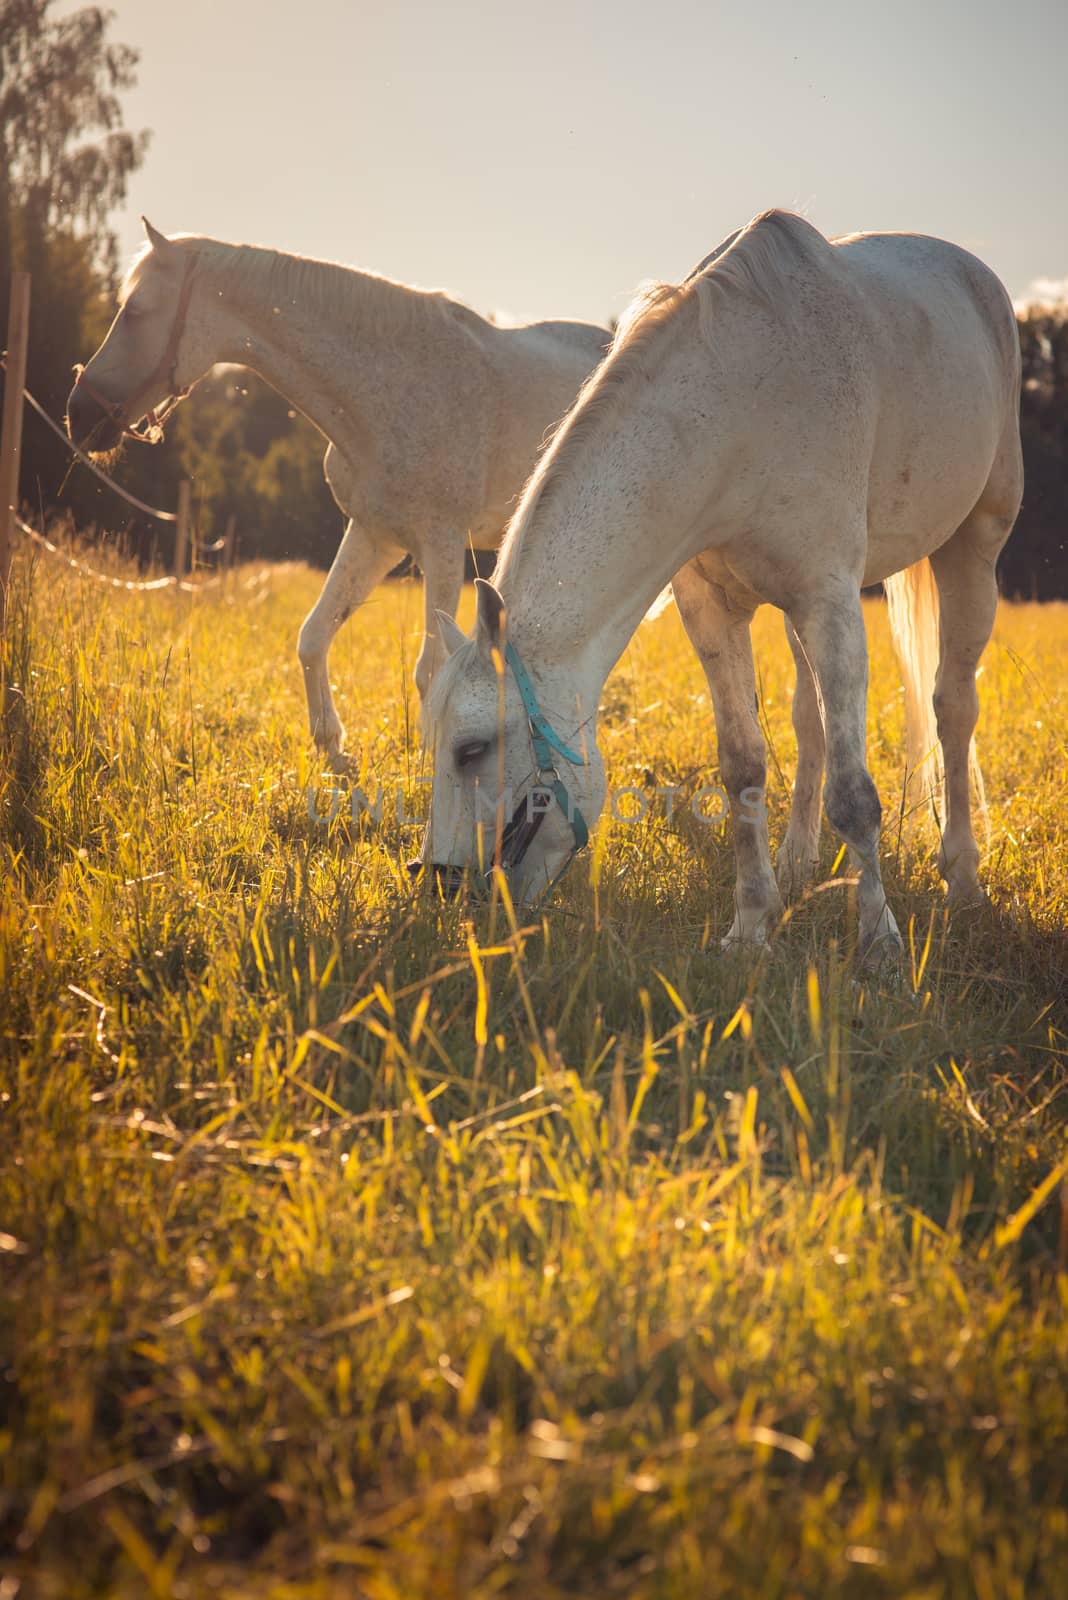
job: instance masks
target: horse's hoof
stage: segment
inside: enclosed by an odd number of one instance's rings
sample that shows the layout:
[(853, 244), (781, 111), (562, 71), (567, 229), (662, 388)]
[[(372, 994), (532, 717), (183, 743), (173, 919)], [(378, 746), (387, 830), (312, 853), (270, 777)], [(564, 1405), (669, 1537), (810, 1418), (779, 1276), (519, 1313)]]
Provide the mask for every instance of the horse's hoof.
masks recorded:
[(989, 905), (989, 900), (985, 891), (977, 881), (955, 888), (950, 888), (947, 893), (947, 908), (952, 919), (960, 915), (981, 911)]
[(744, 937), (729, 933), (720, 940), (719, 949), (724, 956), (731, 956), (741, 954), (755, 953), (765, 947), (767, 943), (766, 935), (756, 934)]
[(736, 921), (725, 936), (720, 941), (720, 950), (725, 955), (740, 953), (755, 954), (767, 947), (775, 923), (768, 919), (763, 918), (751, 924), (741, 925)]
[(897, 977), (903, 972), (905, 955), (903, 942), (896, 927), (891, 931), (877, 933), (862, 950), (859, 963), (861, 969), (864, 973), (889, 978)]
[(348, 776), (354, 768), (351, 758), (341, 747), (337, 746), (324, 749), (323, 754), (324, 764), (327, 770), (336, 776)]

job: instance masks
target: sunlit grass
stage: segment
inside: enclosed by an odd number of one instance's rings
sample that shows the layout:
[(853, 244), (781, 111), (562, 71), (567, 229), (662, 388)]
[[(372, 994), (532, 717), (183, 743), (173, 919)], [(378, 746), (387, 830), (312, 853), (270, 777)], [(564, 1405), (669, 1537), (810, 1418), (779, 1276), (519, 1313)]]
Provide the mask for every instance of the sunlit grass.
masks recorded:
[[(516, 923), (502, 903), (471, 912), (414, 898), (403, 865), (419, 835), (394, 810), (426, 811), (411, 681), (422, 606), (412, 584), (382, 588), (337, 640), (331, 670), (366, 796), (385, 790), (384, 818), (313, 820), (329, 789), (308, 744), (294, 637), (319, 580), (301, 567), (243, 571), (203, 595), (116, 595), (43, 565), (16, 573), (0, 774), (0, 1273), (0, 1531), (13, 1597), (470, 1597), (882, 1595), (1054, 1596), (1068, 1567), (1068, 1144), (1064, 1138), (1068, 841), (1065, 608), (1004, 607), (982, 671), (980, 747), (991, 805), (987, 910), (948, 928), (929, 841), (899, 826), (903, 703), (881, 606), (871, 604), (870, 756), (887, 815), (884, 871), (910, 953), (902, 983), (857, 981), (848, 888), (814, 892), (763, 956), (719, 956), (732, 901), (729, 841), (688, 814), (688, 797), (716, 771), (707, 687), (672, 611), (642, 629), (608, 686), (602, 742), (611, 781), (649, 796), (645, 821), (608, 824), (542, 916)], [(772, 833), (782, 836), (793, 762), (788, 651), (772, 612), (755, 629), (771, 775)], [(670, 826), (657, 785), (682, 785)], [(825, 835), (822, 876), (832, 878), (838, 845)]]

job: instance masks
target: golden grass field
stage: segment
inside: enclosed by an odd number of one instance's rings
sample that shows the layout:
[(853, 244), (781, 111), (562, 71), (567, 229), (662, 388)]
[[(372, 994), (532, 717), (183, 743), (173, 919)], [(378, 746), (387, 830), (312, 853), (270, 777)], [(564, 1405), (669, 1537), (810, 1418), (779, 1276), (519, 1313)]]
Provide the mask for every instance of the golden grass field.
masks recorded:
[[(871, 602), (870, 760), (885, 806), (885, 879), (910, 951), (902, 983), (855, 977), (848, 886), (821, 888), (796, 909), (766, 953), (720, 957), (717, 940), (730, 921), (732, 862), (724, 832), (654, 806), (641, 824), (606, 823), (543, 912), (517, 926), (505, 906), (447, 906), (414, 896), (402, 866), (418, 837), (388, 814), (398, 784), (413, 812), (427, 803), (410, 683), (422, 608), (412, 582), (383, 587), (338, 638), (331, 670), (365, 789), (387, 788), (385, 819), (314, 823), (307, 788), (327, 801), (308, 738), (294, 638), (320, 578), (301, 566), (243, 570), (199, 595), (118, 595), (51, 565), (17, 567), (4, 683), (0, 801), (0, 1597), (358, 1600), (896, 1596), (1031, 1600), (1063, 1594), (1068, 1570), (1068, 935), (1068, 612), (1060, 606), (1003, 606), (982, 670), (979, 744), (990, 802), (989, 907), (947, 928), (929, 840), (900, 827), (903, 699), (881, 605)], [(601, 738), (613, 785), (696, 787), (715, 776), (715, 737), (703, 678), (672, 610), (641, 630), (607, 686)], [(762, 612), (756, 626), (774, 839), (782, 836), (793, 760), (789, 660), (778, 617)], [(823, 877), (832, 878), (838, 847), (825, 832)]]

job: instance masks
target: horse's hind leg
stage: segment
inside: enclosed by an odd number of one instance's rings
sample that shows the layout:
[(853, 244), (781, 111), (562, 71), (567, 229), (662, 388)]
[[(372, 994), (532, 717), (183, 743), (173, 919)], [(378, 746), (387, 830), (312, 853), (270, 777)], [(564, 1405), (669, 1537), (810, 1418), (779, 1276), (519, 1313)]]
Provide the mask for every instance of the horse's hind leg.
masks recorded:
[(969, 787), (973, 736), (978, 717), (977, 666), (993, 627), (998, 597), (995, 573), (996, 559), (1014, 520), (1019, 494), (991, 496), (995, 509), (976, 508), (949, 541), (929, 557), (939, 593), (940, 656), (934, 691), (934, 706), (944, 763), (946, 819), (937, 865), (947, 883), (950, 910), (981, 902), (984, 896), (978, 880), (979, 853), (972, 827)]
[(335, 770), (343, 770), (345, 763), (342, 753), (344, 730), (333, 702), (328, 673), (328, 651), (341, 625), (406, 553), (390, 541), (374, 539), (351, 519), (317, 602), (304, 621), (298, 639), (298, 654), (304, 675), (310, 725), (313, 738)]
[(779, 887), (785, 898), (793, 898), (803, 890), (813, 876), (817, 865), (820, 823), (820, 810), (825, 753), (825, 737), (815, 680), (793, 625), (786, 618), (786, 633), (795, 662), (796, 682), (793, 704), (793, 722), (797, 743), (797, 766), (788, 828), (777, 857), (776, 868)]
[(723, 590), (706, 579), (693, 562), (676, 574), (673, 583), (675, 599), (687, 632), (703, 664), (713, 699), (721, 774), (728, 793), (736, 861), (735, 917), (723, 944), (725, 949), (742, 942), (762, 942), (781, 914), (782, 905), (772, 869), (768, 841), (766, 795), (766, 750), (756, 713), (756, 684), (749, 628), (753, 612), (731, 609)]
[(827, 767), (824, 802), (830, 823), (849, 846), (852, 863), (859, 868), (858, 903), (860, 949), (867, 959), (898, 958), (902, 949), (900, 935), (885, 898), (878, 857), (881, 810), (878, 794), (866, 765), (867, 644), (858, 583), (844, 578), (828, 581), (823, 591), (803, 599), (790, 617), (818, 685), (824, 712)]

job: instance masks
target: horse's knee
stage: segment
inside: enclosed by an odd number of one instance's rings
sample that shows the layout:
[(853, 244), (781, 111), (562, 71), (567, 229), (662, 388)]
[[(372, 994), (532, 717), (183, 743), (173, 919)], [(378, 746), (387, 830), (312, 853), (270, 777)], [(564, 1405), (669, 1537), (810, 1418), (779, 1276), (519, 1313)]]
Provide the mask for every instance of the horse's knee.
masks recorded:
[(828, 778), (824, 795), (824, 805), (829, 820), (838, 835), (849, 842), (865, 841), (878, 836), (881, 822), (881, 803), (873, 781), (865, 770), (836, 774)]
[(301, 666), (307, 669), (313, 665), (317, 654), (317, 650), (308, 621), (304, 622), (298, 634), (297, 647), (297, 653)]
[(297, 645), (297, 654), (302, 667), (307, 670), (317, 665), (323, 655), (326, 643), (323, 633), (314, 612), (306, 618), (299, 631)]

